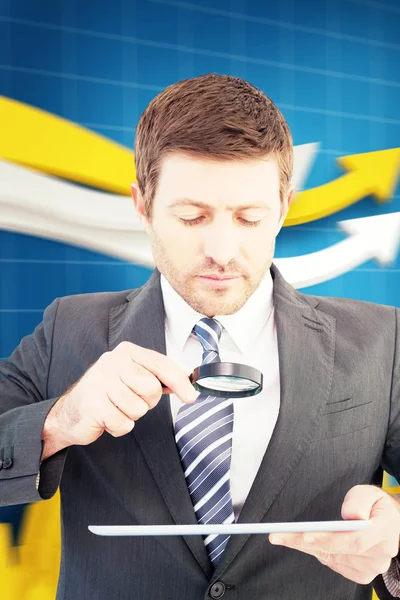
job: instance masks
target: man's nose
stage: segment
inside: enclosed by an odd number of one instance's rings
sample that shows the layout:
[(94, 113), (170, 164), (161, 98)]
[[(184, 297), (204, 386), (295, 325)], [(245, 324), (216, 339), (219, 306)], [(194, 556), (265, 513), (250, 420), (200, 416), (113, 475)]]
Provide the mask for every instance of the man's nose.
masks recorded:
[(225, 266), (237, 257), (239, 249), (239, 246), (237, 238), (230, 228), (226, 226), (214, 227), (207, 232), (204, 241), (204, 256), (212, 259), (221, 266)]

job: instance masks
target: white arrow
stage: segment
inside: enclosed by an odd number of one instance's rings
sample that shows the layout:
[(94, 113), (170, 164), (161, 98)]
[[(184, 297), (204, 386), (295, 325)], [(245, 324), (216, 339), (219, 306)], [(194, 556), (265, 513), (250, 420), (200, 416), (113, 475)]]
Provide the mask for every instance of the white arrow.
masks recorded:
[(72, 244), (147, 266), (153, 266), (153, 259), (148, 238), (134, 208), (133, 203), (129, 197), (102, 192), (84, 188), (0, 159), (0, 228)]
[(296, 202), (296, 195), (302, 190), (314, 163), (319, 149), (320, 143), (318, 142), (313, 142), (294, 146), (293, 169), (293, 175), (291, 181), (295, 189), (295, 193), (292, 202)]
[(0, 160), (0, 196), (1, 218), (3, 214), (3, 207), (20, 208), (27, 212), (53, 220), (59, 220), (70, 224), (89, 228), (122, 231), (129, 231), (143, 229), (135, 211), (130, 197), (93, 190), (74, 184), (4, 160)]
[(287, 281), (297, 288), (301, 288), (320, 283), (331, 279), (351, 270), (356, 267), (371, 259), (375, 259), (382, 265), (389, 264), (395, 260), (400, 242), (400, 212), (342, 221), (338, 223), (346, 233), (350, 234), (349, 238), (320, 251), (294, 257), (275, 259), (274, 261)]

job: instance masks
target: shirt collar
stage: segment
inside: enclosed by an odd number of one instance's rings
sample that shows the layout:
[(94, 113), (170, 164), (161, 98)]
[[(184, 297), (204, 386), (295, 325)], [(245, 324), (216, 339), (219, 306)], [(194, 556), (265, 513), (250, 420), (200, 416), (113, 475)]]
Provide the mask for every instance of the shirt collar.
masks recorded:
[[(251, 348), (270, 316), (273, 308), (273, 281), (270, 270), (268, 269), (259, 286), (239, 311), (231, 315), (215, 315), (216, 319), (222, 324), (241, 352), (245, 353)], [(162, 273), (160, 279), (165, 312), (165, 321), (171, 340), (176, 347), (183, 349), (194, 326), (204, 316), (193, 309), (174, 289)]]

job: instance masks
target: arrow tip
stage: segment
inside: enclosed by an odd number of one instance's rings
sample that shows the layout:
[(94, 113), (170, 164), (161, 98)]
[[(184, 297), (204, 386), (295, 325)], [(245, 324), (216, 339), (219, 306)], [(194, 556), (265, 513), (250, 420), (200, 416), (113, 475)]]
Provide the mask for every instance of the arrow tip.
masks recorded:
[(382, 266), (393, 263), (395, 261), (400, 243), (400, 212), (396, 212), (343, 221), (339, 221), (338, 224), (346, 233), (352, 236), (357, 236), (364, 242), (366, 248), (371, 257), (375, 257)]
[(389, 149), (340, 157), (336, 160), (340, 165), (348, 171), (357, 171), (363, 174), (363, 176), (367, 193), (372, 194), (380, 201), (386, 201), (390, 199), (394, 192), (400, 172), (400, 148)]

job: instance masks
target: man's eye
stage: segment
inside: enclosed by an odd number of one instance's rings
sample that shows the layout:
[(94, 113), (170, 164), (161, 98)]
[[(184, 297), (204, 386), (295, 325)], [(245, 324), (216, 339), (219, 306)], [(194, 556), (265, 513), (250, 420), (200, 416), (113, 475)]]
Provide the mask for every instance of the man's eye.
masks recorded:
[(261, 220), (254, 221), (250, 221), (242, 218), (239, 218), (239, 221), (246, 226), (255, 227), (253, 226), (258, 226), (261, 222)]
[(179, 218), (182, 223), (186, 225), (190, 226), (198, 224), (202, 221), (204, 217), (202, 216), (197, 217), (192, 219), (186, 219), (181, 217)]
[[(179, 219), (184, 225), (191, 226), (199, 224), (205, 219), (204, 215), (201, 215), (201, 216), (193, 218), (192, 219), (179, 217)], [(238, 221), (245, 226), (250, 227), (254, 227), (260, 225), (262, 220), (259, 220), (253, 221), (241, 218), (238, 218)]]

